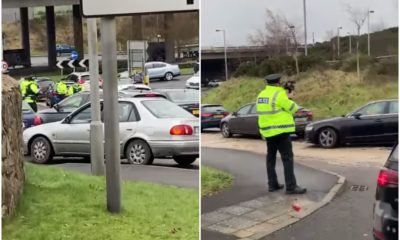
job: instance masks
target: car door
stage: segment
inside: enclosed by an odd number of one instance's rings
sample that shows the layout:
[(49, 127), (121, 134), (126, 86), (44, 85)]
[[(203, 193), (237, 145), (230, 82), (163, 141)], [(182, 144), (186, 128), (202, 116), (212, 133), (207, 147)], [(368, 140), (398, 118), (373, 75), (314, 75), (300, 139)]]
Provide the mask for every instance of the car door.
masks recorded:
[(154, 73), (155, 77), (160, 78), (164, 77), (166, 72), (167, 72), (166, 65), (167, 64), (161, 63), (155, 63), (153, 64), (154, 66)]
[[(371, 103), (363, 107), (354, 113), (350, 118), (347, 125), (349, 134), (347, 138), (352, 142), (371, 142), (378, 141), (382, 140), (384, 133), (384, 128), (383, 117), (385, 113), (387, 105), (387, 101), (377, 102)], [(358, 113), (359, 117), (356, 116)]]
[(398, 100), (388, 101), (387, 111), (387, 115), (386, 113), (382, 118), (384, 125), (384, 139), (382, 140), (390, 142), (395, 141), (398, 139)]
[(156, 70), (153, 63), (148, 63), (144, 65), (146, 66), (145, 67), (147, 71), (147, 73), (150, 79), (156, 78)]
[(54, 146), (56, 149), (56, 151), (62, 154), (81, 155), (85, 155), (90, 154), (90, 130), (91, 110), (90, 105), (88, 105), (77, 112), (69, 116), (70, 117), (69, 121), (64, 121), (60, 126), (54, 133)]
[(120, 143), (122, 144), (126, 142), (128, 140), (136, 133), (138, 125), (139, 120), (140, 122), (140, 117), (136, 107), (133, 103), (129, 102), (119, 102), (119, 115), (120, 137)]
[(258, 115), (256, 107), (256, 104), (252, 104), (249, 114), (246, 118), (245, 122), (246, 126), (246, 132), (247, 132), (252, 135), (260, 135), (259, 131), (258, 122)]
[(230, 129), (232, 133), (242, 134), (246, 134), (246, 128), (245, 124), (246, 124), (247, 117), (249, 114), (252, 104), (248, 104), (240, 108), (232, 118), (230, 119), (229, 124)]

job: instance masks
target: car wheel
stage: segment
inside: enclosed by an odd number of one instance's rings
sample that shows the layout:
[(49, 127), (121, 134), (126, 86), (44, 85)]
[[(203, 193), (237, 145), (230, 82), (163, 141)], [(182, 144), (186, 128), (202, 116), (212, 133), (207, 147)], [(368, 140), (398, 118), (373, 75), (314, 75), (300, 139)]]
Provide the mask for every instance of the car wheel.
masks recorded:
[(125, 154), (127, 159), (130, 164), (143, 165), (151, 165), (154, 159), (150, 148), (146, 142), (142, 140), (137, 139), (129, 143), (127, 147), (126, 152)]
[(195, 156), (176, 156), (172, 158), (175, 159), (173, 160), (181, 166), (188, 166), (192, 164), (192, 163), (196, 161), (197, 157)]
[(42, 164), (50, 162), (53, 158), (54, 154), (54, 152), (50, 143), (46, 138), (42, 137), (36, 137), (32, 142), (30, 146), (30, 151), (32, 159), (33, 162)]
[(322, 146), (324, 148), (332, 148), (336, 147), (338, 138), (338, 136), (335, 130), (331, 128), (325, 128), (321, 130), (320, 130), (318, 134), (318, 141), (321, 147)]
[(166, 79), (164, 80), (171, 81), (173, 78), (173, 74), (170, 72), (168, 72), (166, 73), (164, 78)]
[(221, 132), (223, 136), (223, 137), (228, 138), (232, 137), (232, 133), (230, 131), (228, 123), (223, 123), (221, 127)]

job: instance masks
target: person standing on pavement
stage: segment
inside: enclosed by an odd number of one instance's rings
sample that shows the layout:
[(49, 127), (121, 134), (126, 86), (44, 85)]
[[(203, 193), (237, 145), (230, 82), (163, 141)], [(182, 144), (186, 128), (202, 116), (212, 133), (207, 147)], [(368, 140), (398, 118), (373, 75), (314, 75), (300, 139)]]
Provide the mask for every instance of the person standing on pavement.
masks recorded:
[(75, 83), (71, 86), (69, 87), (67, 95), (70, 96), (74, 94), (79, 92), (84, 91), (84, 87), (82, 83), (81, 85), (78, 81), (77, 83)]
[(35, 80), (36, 79), (32, 76), (30, 76), (25, 78), (24, 79), (20, 85), (20, 90), (24, 101), (29, 104), (33, 111), (36, 112), (37, 112), (37, 102), (36, 104), (38, 94), (39, 92), (39, 87)]
[(275, 169), (277, 152), (279, 151), (283, 162), (286, 187), (286, 194), (302, 194), (306, 193), (306, 188), (299, 187), (297, 184), (294, 172), (294, 159), (290, 134), (295, 132), (295, 124), (293, 115), (299, 108), (297, 104), (288, 98), (285, 89), (280, 85), (281, 74), (272, 74), (265, 77), (267, 84), (266, 88), (260, 92), (257, 98), (258, 123), (260, 132), (263, 137), (265, 137), (267, 144), (267, 153), (266, 160), (269, 189), (270, 193), (281, 189), (285, 186), (279, 183)]

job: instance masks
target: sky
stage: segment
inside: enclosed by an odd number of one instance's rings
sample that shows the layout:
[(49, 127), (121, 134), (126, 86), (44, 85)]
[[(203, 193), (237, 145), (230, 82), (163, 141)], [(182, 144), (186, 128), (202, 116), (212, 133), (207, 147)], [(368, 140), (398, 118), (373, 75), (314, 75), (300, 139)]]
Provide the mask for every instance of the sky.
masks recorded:
[[(226, 41), (228, 46), (247, 46), (252, 45), (248, 39), (249, 35), (264, 27), (267, 8), (274, 12), (285, 16), (288, 20), (303, 28), (303, 0), (201, 0), (201, 47), (216, 47), (223, 46), (223, 37), (221, 32), (215, 32), (216, 29), (226, 29)], [(345, 6), (347, 3), (357, 9), (374, 10), (374, 13), (370, 15), (370, 22), (371, 30), (383, 27), (385, 28), (389, 27), (398, 26), (399, 21), (398, 16), (398, 0), (306, 0), (307, 14), (307, 42), (312, 44), (312, 34), (314, 31), (315, 42), (327, 40), (328, 30), (334, 31), (336, 36), (338, 26), (343, 28), (339, 31), (341, 36), (347, 35), (347, 32), (356, 33), (355, 25), (351, 22)], [(361, 33), (367, 33), (367, 20), (361, 29)]]

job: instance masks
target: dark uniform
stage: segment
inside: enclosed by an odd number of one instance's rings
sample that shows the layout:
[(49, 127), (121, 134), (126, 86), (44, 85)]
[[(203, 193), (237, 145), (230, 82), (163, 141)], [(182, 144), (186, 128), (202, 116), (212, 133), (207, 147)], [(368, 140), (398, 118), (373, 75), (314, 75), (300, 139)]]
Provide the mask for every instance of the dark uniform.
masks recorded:
[(266, 77), (267, 85), (265, 89), (258, 95), (257, 100), (258, 123), (261, 135), (266, 138), (267, 146), (267, 155), (266, 160), (269, 190), (270, 192), (275, 191), (283, 188), (284, 186), (278, 183), (275, 167), (276, 163), (276, 155), (279, 150), (283, 162), (286, 187), (286, 193), (291, 194), (302, 194), (306, 192), (306, 189), (297, 186), (293, 164), (293, 157), (292, 144), (290, 134), (295, 132), (295, 124), (293, 116), (298, 109), (299, 108), (297, 104), (288, 98), (284, 88), (280, 86), (280, 81), (281, 75), (277, 74), (273, 74)]

